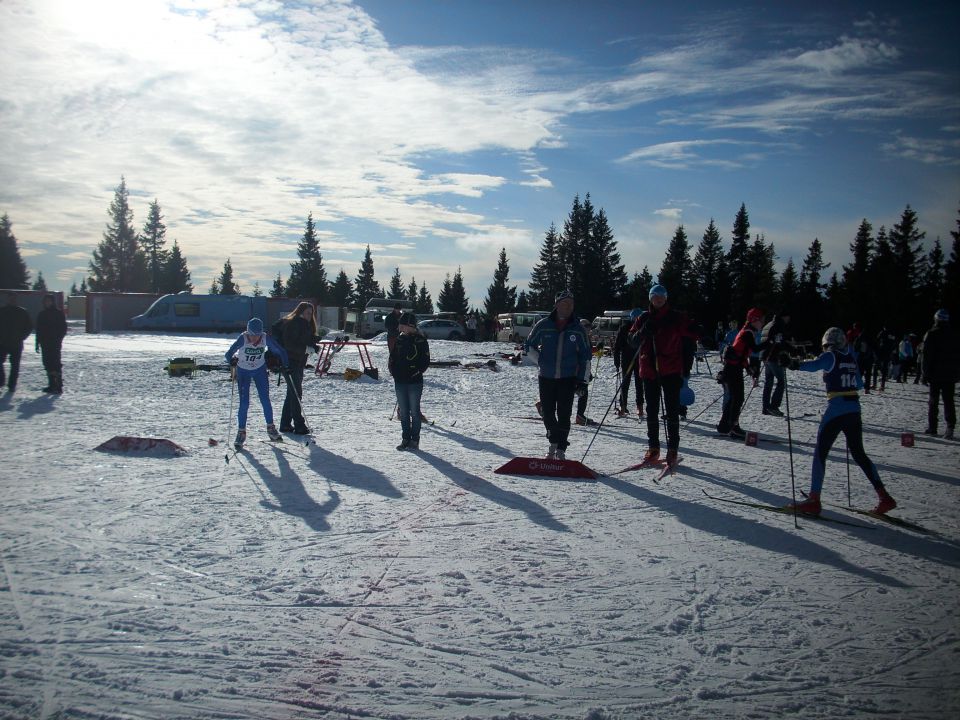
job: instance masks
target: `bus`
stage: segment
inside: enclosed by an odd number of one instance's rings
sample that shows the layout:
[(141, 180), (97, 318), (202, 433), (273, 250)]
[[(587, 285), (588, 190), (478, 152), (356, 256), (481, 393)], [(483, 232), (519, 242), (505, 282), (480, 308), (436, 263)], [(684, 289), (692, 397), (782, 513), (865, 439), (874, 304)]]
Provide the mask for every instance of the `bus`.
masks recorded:
[(540, 320), (549, 316), (550, 311), (527, 311), (523, 312), (505, 313), (497, 315), (497, 341), (506, 342), (517, 344), (526, 339), (535, 324)]

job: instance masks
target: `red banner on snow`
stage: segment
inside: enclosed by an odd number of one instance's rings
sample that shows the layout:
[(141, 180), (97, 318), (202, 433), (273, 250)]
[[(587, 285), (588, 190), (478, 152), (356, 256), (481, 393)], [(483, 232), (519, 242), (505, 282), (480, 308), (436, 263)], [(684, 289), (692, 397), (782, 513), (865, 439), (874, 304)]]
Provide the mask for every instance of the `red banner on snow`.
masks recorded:
[(555, 460), (542, 458), (518, 457), (509, 461), (494, 471), (497, 474), (506, 474), (565, 478), (596, 479), (596, 473), (580, 462), (575, 460)]

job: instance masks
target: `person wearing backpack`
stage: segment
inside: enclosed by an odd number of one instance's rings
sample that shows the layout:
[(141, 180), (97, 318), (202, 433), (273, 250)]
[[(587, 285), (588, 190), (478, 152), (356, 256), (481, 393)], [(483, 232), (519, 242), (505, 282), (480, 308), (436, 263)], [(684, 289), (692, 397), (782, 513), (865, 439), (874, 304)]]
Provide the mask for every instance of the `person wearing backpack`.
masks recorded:
[(300, 302), (293, 311), (282, 317), (273, 327), (274, 332), (280, 331), (280, 342), (288, 357), (288, 370), (285, 375), (287, 390), (281, 414), (280, 431), (300, 435), (310, 434), (311, 430), (306, 424), (303, 414), (303, 399), (302, 384), (309, 346), (315, 351), (319, 349), (316, 323), (313, 304), (306, 302)]

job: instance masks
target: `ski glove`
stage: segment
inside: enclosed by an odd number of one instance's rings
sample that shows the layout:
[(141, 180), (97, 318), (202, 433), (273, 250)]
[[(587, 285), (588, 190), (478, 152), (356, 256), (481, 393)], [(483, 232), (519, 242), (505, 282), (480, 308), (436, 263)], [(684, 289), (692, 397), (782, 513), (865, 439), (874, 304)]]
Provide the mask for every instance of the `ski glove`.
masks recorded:
[(586, 397), (588, 392), (588, 384), (585, 382), (578, 382), (575, 391), (576, 397), (581, 398)]
[(230, 359), (230, 365), (231, 367), (235, 367), (237, 366), (239, 361), (238, 357), (235, 356)]

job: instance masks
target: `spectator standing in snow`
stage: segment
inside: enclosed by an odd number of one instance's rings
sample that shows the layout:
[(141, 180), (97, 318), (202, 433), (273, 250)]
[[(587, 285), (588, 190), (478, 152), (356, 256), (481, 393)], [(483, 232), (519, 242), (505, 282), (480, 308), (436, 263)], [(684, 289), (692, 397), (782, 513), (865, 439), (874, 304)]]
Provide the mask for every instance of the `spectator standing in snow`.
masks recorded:
[(586, 394), (592, 354), (589, 339), (578, 319), (574, 315), (574, 297), (567, 289), (557, 294), (554, 308), (549, 316), (536, 323), (524, 343), (524, 352), (535, 351), (539, 368), (538, 379), (540, 409), (549, 442), (548, 459), (564, 460), (567, 447), (574, 396)]
[(250, 385), (252, 380), (256, 386), (267, 427), (267, 431), (271, 441), (281, 441), (282, 437), (275, 427), (272, 406), (270, 401), (268, 375), (265, 356), (268, 349), (279, 357), (282, 365), (286, 367), (289, 361), (285, 349), (264, 332), (262, 320), (255, 317), (248, 321), (246, 332), (240, 335), (225, 354), (225, 358), (236, 370), (236, 379), (239, 390), (238, 430), (234, 445), (238, 451), (242, 449), (246, 439), (246, 425), (249, 406)]
[[(890, 368), (890, 361), (896, 347), (896, 337), (884, 326), (878, 334), (876, 338), (876, 361), (872, 383), (873, 388), (881, 391), (885, 391), (885, 386)], [(879, 388), (877, 382), (879, 376), (880, 381)]]
[(896, 379), (897, 383), (905, 383), (913, 357), (913, 346), (909, 338), (909, 334), (905, 334), (900, 342), (898, 347), (899, 369)]
[(929, 384), (928, 416), (926, 434), (937, 435), (939, 403), (942, 397), (946, 427), (944, 438), (953, 440), (956, 423), (956, 415), (954, 394), (956, 381), (960, 375), (960, 348), (956, 334), (951, 325), (948, 310), (940, 309), (935, 313), (933, 326), (925, 335), (923, 341), (922, 370), (924, 381)]
[(280, 431), (301, 435), (309, 434), (311, 430), (307, 427), (303, 413), (303, 395), (302, 388), (305, 366), (308, 354), (308, 346), (317, 352), (319, 339), (313, 304), (305, 301), (299, 303), (296, 308), (281, 319), (282, 325), (281, 342), (288, 357), (288, 368), (285, 373), (286, 385), (286, 394), (282, 408), (280, 424)]
[(384, 323), (387, 334), (388, 351), (392, 352), (397, 339), (400, 333), (399, 328), (399, 319), (402, 311), (402, 307), (400, 303), (396, 303), (391, 313), (384, 318)]
[(637, 350), (647, 412), (647, 428), (648, 448), (643, 459), (645, 463), (657, 462), (660, 457), (660, 441), (659, 432), (661, 395), (667, 419), (667, 465), (673, 465), (678, 461), (680, 393), (683, 382), (683, 338), (688, 337), (696, 341), (698, 336), (686, 314), (669, 306), (666, 287), (658, 284), (651, 288), (649, 294), (649, 308), (635, 320), (630, 332), (630, 342)]
[[(0, 308), (0, 387), (6, 382), (10, 394), (15, 391), (18, 379), (23, 346), (23, 342), (33, 330), (31, 319), (26, 309), (18, 305), (16, 293), (8, 292), (5, 298), (5, 305)], [(10, 368), (9, 375), (5, 375), (5, 364), (8, 356), (10, 360)]]
[(718, 349), (722, 358), (724, 352), (735, 340), (739, 330), (735, 319), (728, 322), (728, 329), (721, 342)]
[(817, 516), (821, 510), (821, 492), (825, 471), (826, 458), (834, 442), (842, 431), (844, 435), (851, 455), (876, 490), (879, 504), (872, 510), (881, 515), (895, 508), (896, 502), (885, 489), (875, 466), (866, 454), (863, 444), (861, 409), (858, 391), (864, 386), (859, 374), (855, 355), (847, 345), (843, 330), (834, 327), (827, 330), (822, 339), (823, 353), (815, 360), (803, 362), (783, 358), (792, 369), (808, 372), (822, 371), (828, 402), (819, 426), (812, 464), (812, 475), (810, 492), (806, 500), (796, 503), (796, 511)]
[(389, 362), (389, 370), (394, 379), (398, 413), (402, 432), (402, 440), (397, 450), (419, 450), (421, 424), (421, 401), (423, 389), (423, 373), (427, 370), (430, 360), (429, 344), (425, 336), (417, 330), (417, 319), (412, 312), (403, 312), (398, 319), (399, 334), (390, 353)]
[(724, 351), (723, 382), (725, 393), (725, 403), (720, 421), (717, 427), (717, 432), (736, 438), (745, 438), (746, 434), (739, 425), (739, 418), (744, 400), (744, 370), (754, 371), (750, 366), (750, 355), (759, 348), (756, 338), (756, 332), (763, 326), (764, 314), (757, 308), (751, 308), (747, 313), (745, 323), (730, 346)]
[(476, 341), (477, 321), (475, 315), (470, 315), (465, 323), (466, 333), (466, 340), (470, 342)]
[(783, 413), (780, 408), (784, 393), (785, 379), (785, 370), (779, 363), (779, 359), (785, 351), (792, 355), (792, 347), (789, 343), (786, 333), (790, 320), (790, 311), (785, 309), (779, 312), (771, 321), (764, 326), (761, 335), (761, 341), (767, 344), (760, 354), (764, 367), (764, 384), (762, 396), (762, 414), (782, 417)]
[(873, 346), (870, 337), (865, 333), (861, 333), (853, 345), (853, 348), (856, 355), (861, 377), (864, 382), (864, 393), (869, 395), (871, 389), (870, 380), (874, 372), (875, 354)]
[[(586, 414), (589, 398), (589, 385), (593, 379), (592, 371), (588, 371), (587, 386), (582, 392), (577, 394), (577, 405), (575, 423), (582, 426), (595, 423), (587, 418)], [(580, 323), (588, 337), (588, 341), (592, 348), (591, 329), (591, 325), (589, 321), (581, 318)], [(602, 352), (602, 342), (597, 350), (598, 354)]]
[(644, 414), (643, 395), (642, 383), (639, 372), (639, 366), (634, 348), (629, 344), (629, 333), (633, 323), (644, 311), (639, 308), (634, 308), (630, 313), (629, 320), (623, 320), (616, 336), (613, 349), (613, 359), (615, 367), (623, 373), (621, 381), (619, 404), (617, 414), (622, 417), (628, 415), (627, 404), (631, 383), (634, 384), (638, 417), (642, 418)]
[(42, 362), (48, 377), (48, 384), (42, 391), (53, 394), (62, 394), (63, 387), (61, 353), (62, 343), (67, 331), (66, 318), (62, 310), (56, 307), (55, 300), (53, 294), (46, 294), (43, 299), (43, 308), (37, 316), (35, 350), (42, 354)]

